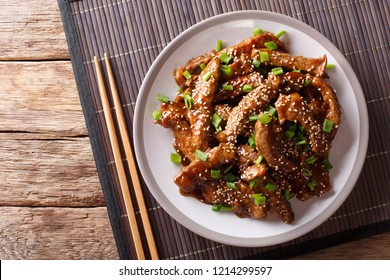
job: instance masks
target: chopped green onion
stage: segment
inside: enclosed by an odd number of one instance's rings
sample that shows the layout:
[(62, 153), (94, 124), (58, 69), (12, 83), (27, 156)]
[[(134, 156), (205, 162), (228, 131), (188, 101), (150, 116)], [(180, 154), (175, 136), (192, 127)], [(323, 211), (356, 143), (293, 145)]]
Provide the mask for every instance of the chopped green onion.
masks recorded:
[(286, 122), (287, 126), (287, 130), (294, 131), (295, 133), (297, 125), (295, 122), (291, 122), (290, 121)]
[(302, 71), (298, 69), (293, 69), (292, 72), (299, 73)]
[(223, 73), (227, 75), (231, 75), (232, 74), (232, 70), (230, 66), (226, 65), (221, 65), (220, 68)]
[(286, 34), (286, 31), (282, 29), (283, 30), (281, 30), (274, 35), (278, 38), (279, 38), (285, 34)]
[(166, 96), (160, 93), (157, 95), (157, 100), (158, 100), (164, 103), (164, 102), (168, 102), (169, 100), (170, 99)]
[(260, 179), (256, 178), (252, 180), (249, 184), (250, 189), (253, 189), (251, 188), (255, 187), (259, 185), (259, 180)]
[(252, 194), (253, 199), (254, 198), (256, 206), (257, 205), (262, 205), (266, 203), (266, 197), (263, 195), (259, 193), (254, 193), (256, 194)]
[(180, 86), (177, 91), (179, 94), (184, 92), (182, 88)]
[(200, 63), (199, 68), (200, 66), (201, 71), (202, 70), (206, 67), (206, 64), (204, 63)]
[(181, 163), (182, 159), (180, 154), (172, 153), (171, 153), (170, 157), (170, 161), (174, 163), (178, 163), (177, 164)]
[(221, 207), (221, 204), (213, 204), (212, 209), (212, 211), (220, 211)]
[(304, 87), (308, 86), (311, 82), (312, 81), (308, 78), (306, 79), (305, 80), (303, 85)]
[(254, 149), (256, 148), (256, 140), (255, 136), (256, 137), (255, 133), (252, 133), (250, 137), (248, 139), (248, 143), (251, 148)]
[(252, 85), (248, 84), (246, 84), (242, 87), (242, 91), (244, 92), (248, 92), (252, 91)]
[(259, 67), (260, 65), (260, 61), (256, 59), (253, 59), (252, 61), (252, 65), (256, 67)]
[(223, 90), (228, 90), (229, 91), (233, 90), (233, 86), (232, 85), (224, 84), (222, 86)]
[(326, 69), (334, 69), (335, 68), (335, 64), (331, 64), (329, 62), (326, 66)]
[(332, 129), (334, 122), (332, 121), (333, 120), (325, 119), (323, 125), (322, 130), (327, 133), (330, 133)]
[(220, 125), (215, 128), (216, 130), (216, 132), (221, 132), (223, 130), (221, 125)]
[(217, 131), (217, 132), (222, 131), (221, 124), (222, 118), (216, 113), (214, 113), (212, 117), (211, 121)]
[(231, 189), (237, 189), (237, 187), (235, 183), (233, 182), (226, 182), (226, 186)]
[(162, 115), (162, 113), (158, 110), (154, 110), (152, 114), (153, 119), (156, 120), (160, 119), (160, 118)]
[(277, 189), (277, 186), (273, 184), (269, 183), (265, 183), (267, 184), (264, 186), (265, 189), (269, 191), (273, 191)]
[(188, 81), (192, 76), (188, 70), (187, 70), (183, 72), (183, 75)]
[(269, 105), (267, 105), (265, 109), (266, 113), (267, 111), (270, 116), (274, 116), (276, 112), (276, 110), (273, 106)]
[(215, 212), (222, 211), (231, 211), (231, 207), (229, 206), (228, 206), (221, 204), (213, 204), (212, 209), (212, 211), (217, 211)]
[(324, 159), (322, 162), (323, 165), (328, 171), (332, 169), (333, 167), (331, 163), (330, 163), (328, 159)]
[(208, 81), (211, 77), (212, 75), (213, 74), (209, 71), (205, 73), (202, 78), (204, 81)]
[(313, 179), (308, 183), (308, 185), (311, 191), (314, 191), (316, 186), (317, 186), (317, 181)]
[(222, 120), (222, 118), (216, 113), (214, 113), (212, 117), (212, 123), (215, 127), (219, 126)]
[(269, 57), (268, 52), (260, 52), (262, 51), (259, 52), (260, 56), (260, 62), (265, 62), (269, 61)]
[(226, 64), (228, 64), (232, 58), (231, 56), (230, 56), (225, 52), (223, 53), (219, 56), (220, 61), (221, 60), (222, 61)]
[(255, 36), (263, 34), (265, 32), (261, 29), (256, 27), (254, 27), (252, 31), (253, 35)]
[(217, 40), (215, 49), (217, 52), (221, 51), (223, 47), (222, 44), (223, 43), (222, 40), (218, 39), (220, 40)]
[(227, 174), (233, 167), (233, 165), (229, 165), (228, 167), (224, 169), (224, 174)]
[(267, 49), (274, 50), (278, 49), (278, 45), (273, 41), (268, 41), (270, 42), (265, 42), (264, 45)]
[(284, 134), (288, 139), (292, 139), (295, 134), (295, 131), (290, 130), (286, 130)]
[(295, 144), (299, 145), (303, 145), (307, 143), (306, 140), (305, 136), (299, 131), (298, 132), (297, 131), (293, 137), (293, 142), (294, 140)]
[(230, 173), (225, 174), (224, 177), (223, 177), (226, 182), (233, 182), (237, 180), (237, 176), (232, 173), (228, 172)]
[(221, 132), (222, 130), (222, 128), (220, 124), (219, 126), (215, 127), (216, 131), (217, 132)]
[(315, 163), (317, 159), (315, 156), (312, 156), (306, 159), (306, 163), (309, 165)]
[(272, 69), (272, 73), (276, 76), (278, 75), (282, 75), (284, 72), (282, 67), (277, 67)]
[(249, 116), (249, 120), (250, 122), (254, 122), (258, 120), (258, 115), (254, 114)]
[(293, 193), (289, 190), (285, 190), (285, 198), (288, 200), (292, 199), (295, 195), (294, 193)]
[(272, 118), (269, 114), (270, 113), (263, 113), (263, 114), (259, 116), (259, 121), (263, 124), (267, 124), (271, 122)]
[(263, 158), (262, 154), (261, 156), (260, 154), (258, 158), (255, 162), (256, 165), (260, 165), (261, 161), (262, 163)]
[(196, 157), (202, 161), (206, 162), (208, 159), (208, 155), (205, 153), (197, 149), (196, 148), (195, 155)]
[(186, 92), (183, 96), (185, 103), (185, 105), (187, 109), (191, 109), (193, 104), (193, 99), (191, 95), (187, 93)]
[(303, 174), (308, 177), (311, 177), (313, 174), (311, 170), (307, 168), (304, 168), (303, 170)]
[(221, 174), (220, 169), (211, 169), (211, 174), (210, 172), (211, 178), (215, 179), (219, 179), (221, 176)]

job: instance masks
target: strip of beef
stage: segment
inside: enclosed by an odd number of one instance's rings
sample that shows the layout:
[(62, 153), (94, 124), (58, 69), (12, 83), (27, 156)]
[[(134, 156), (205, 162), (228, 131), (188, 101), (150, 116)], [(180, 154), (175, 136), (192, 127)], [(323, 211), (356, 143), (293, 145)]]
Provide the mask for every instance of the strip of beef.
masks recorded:
[(237, 147), (236, 151), (237, 159), (236, 165), (238, 165), (240, 173), (241, 179), (246, 182), (250, 183), (254, 179), (261, 176), (264, 176), (267, 171), (266, 165), (262, 163), (256, 164), (254, 163), (259, 159), (260, 155), (255, 149), (253, 149), (248, 145), (241, 144)]
[(267, 124), (263, 124), (261, 121), (257, 121), (255, 125), (256, 141), (256, 147), (258, 151), (266, 160), (269, 165), (274, 169), (280, 172), (287, 173), (294, 173), (298, 170), (298, 166), (284, 155), (277, 145), (274, 125), (274, 120)]
[[(190, 60), (184, 65), (174, 70), (174, 76), (177, 83), (181, 88), (190, 87), (194, 81), (197, 77), (196, 71), (199, 71), (199, 67), (201, 63), (208, 64), (214, 56), (218, 56), (223, 53), (226, 53), (234, 59), (238, 60), (242, 55), (251, 57), (252, 48), (264, 48), (264, 43), (272, 41), (275, 42), (278, 47), (278, 50), (282, 52), (286, 52), (286, 49), (283, 43), (272, 33), (267, 32), (260, 35), (250, 37), (246, 39), (235, 45), (226, 48), (222, 50), (217, 53), (214, 51), (194, 58)], [(183, 75), (184, 71), (188, 71), (191, 75), (191, 79), (186, 79)], [(245, 61), (247, 60), (241, 60), (241, 63)]]
[[(216, 53), (217, 52), (213, 51), (211, 53), (207, 53), (203, 55), (195, 57), (191, 59), (184, 65), (174, 70), (174, 77), (177, 83), (181, 88), (190, 87), (191, 87), (198, 77), (197, 71), (200, 72), (200, 70), (199, 65), (203, 63), (203, 64), (207, 65), (210, 61), (216, 54)], [(188, 71), (191, 75), (191, 76), (188, 80), (184, 75), (184, 71)]]
[(266, 173), (263, 177), (258, 177), (259, 183), (251, 189), (256, 193), (260, 193), (266, 196), (267, 203), (270, 207), (270, 211), (274, 211), (282, 220), (283, 222), (288, 224), (292, 223), (294, 219), (294, 214), (290, 202), (286, 199), (285, 194), (285, 190), (276, 184), (272, 177), (267, 174)]
[(235, 189), (227, 187), (226, 182), (220, 180), (218, 181), (202, 181), (199, 185), (199, 189), (200, 195), (199, 195), (204, 203), (213, 204), (221, 204), (226, 206), (230, 206), (233, 213), (240, 218), (244, 218), (265, 219), (268, 213), (269, 207), (267, 204), (262, 204), (256, 205), (253, 197), (254, 191), (246, 183), (239, 181), (235, 183)]
[(230, 105), (226, 104), (216, 104), (214, 108), (214, 112), (226, 123), (230, 115), (232, 108)]
[(326, 110), (323, 110), (324, 103), (321, 95), (319, 93), (318, 95), (318, 90), (313, 87), (309, 85), (304, 88), (301, 92), (302, 96), (306, 101), (311, 112), (318, 123), (323, 123), (326, 118), (327, 113)]
[(236, 163), (239, 167), (240, 172), (241, 172), (251, 165), (253, 165), (255, 161), (259, 158), (259, 153), (248, 145), (240, 144), (236, 149), (237, 159), (237, 163)]
[(335, 137), (340, 121), (340, 108), (337, 97), (333, 89), (329, 85), (329, 84), (322, 79), (318, 77), (312, 77), (310, 85), (318, 90), (322, 96), (324, 103), (323, 107), (323, 111), (327, 111), (326, 118), (334, 123), (331, 133), (329, 135), (329, 139), (331, 140)]
[[(288, 200), (295, 196), (302, 187), (301, 186), (296, 184), (296, 177), (292, 177), (295, 175), (291, 174), (285, 174), (280, 172), (272, 171), (268, 173), (270, 177), (271, 176), (280, 189), (284, 190), (285, 198)], [(295, 178), (292, 181), (291, 178)], [(287, 191), (287, 196), (286, 194)]]
[(241, 96), (246, 93), (243, 90), (243, 86), (248, 84), (249, 85), (250, 85), (254, 88), (259, 87), (260, 83), (264, 82), (264, 78), (262, 76), (259, 72), (254, 72), (252, 73), (247, 75), (241, 76), (239, 76), (226, 82), (225, 84), (233, 87), (233, 89), (231, 90), (227, 90), (222, 87), (218, 90), (214, 99), (214, 103), (217, 103), (234, 99)]
[(253, 48), (257, 49), (264, 48), (264, 44), (268, 42), (272, 41), (278, 46), (278, 50), (282, 52), (286, 52), (287, 51), (285, 46), (284, 43), (279, 40), (274, 34), (269, 32), (265, 32), (265, 33), (259, 35), (255, 35), (248, 38), (235, 45), (231, 46), (220, 51), (219, 54), (223, 53), (227, 53), (229, 56), (236, 57), (242, 54), (243, 53), (251, 54)]
[(319, 160), (314, 164), (313, 169), (313, 178), (316, 182), (318, 184), (314, 187), (316, 196), (321, 196), (332, 189), (330, 181), (329, 172), (322, 164)]
[(305, 85), (305, 81), (311, 77), (309, 74), (304, 74), (296, 72), (288, 72), (284, 74), (282, 79), (282, 83), (285, 89), (282, 93), (287, 95), (295, 92), (299, 92), (303, 89)]
[(178, 186), (183, 194), (187, 194), (192, 192), (196, 186), (198, 182), (210, 178), (210, 170), (219, 167), (224, 164), (231, 162), (235, 157), (235, 150), (233, 145), (228, 143), (220, 143), (219, 146), (210, 149), (205, 152), (208, 158), (205, 162), (196, 157), (188, 166), (183, 167), (179, 173), (175, 176), (174, 181)]
[[(283, 77), (283, 82), (289, 85), (296, 92), (300, 91), (303, 88), (304, 93), (308, 99), (309, 106), (314, 116), (319, 115), (321, 116), (315, 119), (320, 120), (321, 125), (325, 119), (331, 120), (334, 124), (333, 128), (329, 136), (329, 139), (332, 140), (337, 132), (338, 127), (340, 122), (340, 108), (337, 97), (333, 89), (322, 78), (311, 75), (293, 72), (288, 72)], [(305, 81), (309, 81), (309, 83), (306, 82), (306, 87), (304, 87)], [(323, 99), (321, 103), (320, 97)]]
[(237, 189), (236, 193), (238, 193), (240, 199), (236, 199), (232, 200), (231, 204), (232, 208), (232, 212), (239, 217), (248, 217), (256, 219), (264, 219), (268, 216), (269, 206), (267, 203), (263, 204), (256, 204), (253, 196), (254, 192), (249, 186), (249, 185), (242, 181), (238, 181), (240, 182), (236, 182)]
[[(220, 69), (219, 71), (220, 61), (218, 58), (213, 58), (203, 70), (200, 75), (192, 94), (194, 106), (193, 107), (194, 111), (190, 121), (192, 136), (191, 144), (193, 148), (193, 153), (197, 149), (204, 151), (209, 147), (209, 143), (211, 139), (211, 133), (210, 128), (212, 115), (214, 111), (213, 104), (213, 98), (217, 89), (220, 76)], [(205, 75), (209, 74), (211, 75), (208, 79), (204, 79)]]
[[(242, 166), (243, 172), (241, 172), (241, 179), (247, 182), (249, 182), (255, 179), (259, 179), (258, 185), (254, 186), (253, 189), (255, 192), (264, 194), (267, 198), (267, 202), (274, 211), (282, 218), (283, 222), (290, 224), (294, 219), (294, 214), (292, 210), (291, 206), (289, 202), (285, 197), (284, 193), (285, 189), (277, 185), (274, 181), (267, 173), (267, 169), (265, 164), (255, 165), (250, 165), (258, 159), (259, 153), (266, 158), (264, 154), (260, 151), (258, 153), (246, 145), (240, 145), (237, 150), (239, 162), (240, 166)], [(271, 188), (267, 187), (267, 183), (271, 183), (276, 188)], [(256, 134), (256, 142), (258, 138)]]
[(173, 133), (173, 144), (175, 151), (183, 156), (183, 163), (188, 165), (188, 161), (192, 161), (194, 157), (193, 149), (191, 145), (192, 134), (188, 120), (188, 114), (189, 112), (183, 103), (174, 101), (161, 103), (160, 110), (162, 116), (155, 122), (166, 128), (171, 128)]
[(187, 122), (188, 120), (188, 111), (184, 103), (174, 101), (171, 101), (167, 102), (163, 102), (160, 107), (161, 117), (157, 120), (154, 122), (164, 127), (165, 128), (172, 128), (176, 127), (179, 123), (179, 122), (183, 121)]
[(246, 53), (244, 53), (237, 57), (234, 57), (232, 62), (228, 65), (224, 65), (221, 67), (228, 67), (229, 71), (222, 72), (221, 79), (222, 82), (228, 81), (236, 78), (242, 76), (247, 75), (252, 72), (253, 72), (253, 68), (252, 61), (250, 54)]
[(248, 119), (251, 114), (257, 114), (266, 107), (268, 103), (274, 99), (276, 95), (281, 82), (280, 76), (274, 76), (271, 71), (268, 75), (268, 78), (265, 83), (261, 83), (258, 87), (254, 89), (242, 98), (238, 105), (234, 107), (230, 115), (224, 131), (218, 134), (217, 137), (219, 141), (227, 141), (233, 143), (235, 143), (238, 135), (245, 129)]
[(318, 161), (311, 167), (312, 172), (312, 176), (308, 177), (306, 184), (302, 184), (300, 189), (297, 193), (296, 197), (300, 200), (304, 201), (316, 196), (320, 197), (325, 193), (331, 190), (331, 186), (330, 182), (329, 173), (327, 169)]
[(307, 73), (318, 76), (323, 77), (326, 71), (327, 59), (326, 54), (318, 58), (309, 58), (301, 56), (293, 56), (287, 53), (282, 53), (271, 50), (264, 48), (259, 49), (252, 49), (252, 58), (260, 61), (260, 56), (259, 52), (264, 52), (268, 53), (268, 61), (264, 62), (261, 62), (264, 66), (282, 67), (285, 69), (292, 71), (293, 70), (300, 70)]
[(280, 95), (275, 103), (275, 105), (278, 115), (280, 124), (283, 124), (287, 120), (300, 123), (305, 129), (309, 135), (310, 145), (311, 150), (317, 155), (324, 156), (328, 154), (330, 146), (327, 138), (325, 134), (322, 130), (322, 126), (314, 119), (310, 110), (306, 104), (303, 98), (298, 93), (294, 93), (289, 95)]
[(249, 166), (242, 171), (240, 175), (242, 180), (249, 183), (255, 179), (257, 178), (265, 175), (267, 171), (267, 168), (265, 164), (260, 164), (258, 165), (254, 164)]
[(287, 224), (291, 224), (294, 221), (295, 217), (293, 210), (292, 210), (290, 202), (285, 198), (284, 192), (281, 188), (277, 188), (274, 190), (268, 190), (264, 187), (263, 186), (262, 191), (266, 196), (269, 202), (271, 209), (276, 212), (277, 215), (281, 218), (283, 222)]
[(319, 94), (317, 89), (310, 85), (310, 82), (313, 77), (309, 74), (303, 74), (295, 72), (289, 72), (283, 75), (282, 84), (282, 90), (281, 94), (289, 95), (295, 92), (300, 92), (302, 96), (305, 100), (312, 114), (315, 119), (319, 124), (323, 123), (326, 117), (327, 112), (323, 108), (323, 100), (321, 94)]

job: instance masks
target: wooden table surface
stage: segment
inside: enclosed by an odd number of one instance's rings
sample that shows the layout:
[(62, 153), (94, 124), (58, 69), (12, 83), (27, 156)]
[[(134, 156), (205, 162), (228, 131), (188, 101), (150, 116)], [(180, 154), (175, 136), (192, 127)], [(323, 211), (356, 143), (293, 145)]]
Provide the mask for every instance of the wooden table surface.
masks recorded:
[[(2, 99), (0, 103), (0, 217), (0, 259), (118, 259), (116, 248), (94, 162), (87, 132), (80, 104), (57, 2), (53, 0), (6, 1), (0, 0), (0, 91)], [(296, 259), (390, 259), (390, 232), (382, 235), (372, 237), (301, 256)]]

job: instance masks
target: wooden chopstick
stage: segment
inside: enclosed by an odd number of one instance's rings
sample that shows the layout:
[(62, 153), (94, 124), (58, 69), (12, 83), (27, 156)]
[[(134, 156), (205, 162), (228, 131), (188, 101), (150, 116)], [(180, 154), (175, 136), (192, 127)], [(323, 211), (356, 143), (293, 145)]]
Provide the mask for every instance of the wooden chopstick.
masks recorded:
[[(125, 205), (126, 213), (129, 220), (130, 228), (133, 239), (137, 257), (140, 261), (145, 259), (145, 255), (138, 226), (130, 193), (121, 154), (117, 135), (110, 107), (102, 73), (97, 57), (95, 55), (94, 59), (98, 81), (101, 100), (107, 126), (115, 163), (117, 170), (122, 194)], [(131, 147), (130, 150), (131, 154), (126, 154), (127, 161), (129, 165), (130, 172), (134, 186), (136, 190), (137, 201), (140, 209), (142, 221), (143, 222), (147, 238), (149, 248), (152, 259), (158, 259), (158, 256), (151, 229), (149, 219), (145, 220), (145, 213), (147, 215), (146, 209), (141, 190), (138, 175), (136, 171), (133, 154), (132, 156)], [(105, 55), (106, 62), (108, 71), (111, 90), (116, 104), (114, 105), (119, 125), (126, 128), (124, 120), (123, 113), (119, 100), (111, 68), (108, 61), (108, 57)], [(126, 129), (120, 128), (123, 143), (129, 146), (130, 144)], [(121, 113), (117, 114), (119, 110)], [(119, 124), (123, 122), (122, 126)], [(138, 200), (142, 198), (142, 201)], [(152, 238), (153, 242), (150, 241)]]
[(130, 145), (131, 142), (129, 138), (126, 124), (125, 119), (122, 108), (113, 73), (109, 61), (109, 56), (105, 53), (104, 55), (108, 74), (111, 92), (113, 98), (116, 115), (121, 136), (124, 148), (125, 154), (133, 185), (136, 196), (136, 198), (139, 208), (144, 229), (152, 261), (159, 259), (150, 223), (145, 202), (142, 191), (133, 154), (132, 149)]

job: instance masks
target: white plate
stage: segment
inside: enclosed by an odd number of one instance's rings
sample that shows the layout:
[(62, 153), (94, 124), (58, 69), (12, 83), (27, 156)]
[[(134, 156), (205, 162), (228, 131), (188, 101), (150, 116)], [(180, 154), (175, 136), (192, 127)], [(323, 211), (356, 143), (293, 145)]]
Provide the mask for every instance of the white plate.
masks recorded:
[[(151, 67), (144, 80), (137, 100), (134, 123), (134, 140), (136, 155), (141, 173), (149, 189), (161, 206), (178, 222), (195, 233), (215, 241), (236, 246), (264, 246), (276, 244), (294, 239), (314, 229), (331, 216), (341, 205), (354, 187), (362, 168), (366, 153), (368, 141), (368, 116), (363, 93), (358, 80), (351, 67), (341, 53), (331, 42), (318, 32), (302, 22), (280, 14), (258, 11), (242, 11), (212, 17), (193, 26), (174, 39), (161, 53)], [(253, 26), (275, 33), (284, 28), (288, 33), (281, 38), (291, 54), (317, 58), (325, 53), (329, 63), (334, 63), (336, 68), (328, 71), (331, 86), (336, 90), (342, 109), (341, 123), (330, 153), (330, 160), (334, 167), (330, 173), (333, 191), (321, 198), (315, 198), (303, 203), (293, 198), (292, 205), (296, 218), (293, 224), (288, 225), (273, 217), (263, 221), (237, 218), (233, 213), (221, 213), (212, 211), (210, 206), (202, 203), (193, 198), (181, 196), (172, 178), (179, 172), (180, 167), (170, 162), (170, 153), (173, 152), (171, 131), (153, 123), (152, 112), (160, 107), (155, 95), (162, 93), (172, 98), (176, 95), (177, 87), (173, 77), (173, 69), (186, 63), (188, 59), (209, 51), (214, 48), (217, 39), (222, 39), (225, 45), (232, 45), (252, 35)]]

